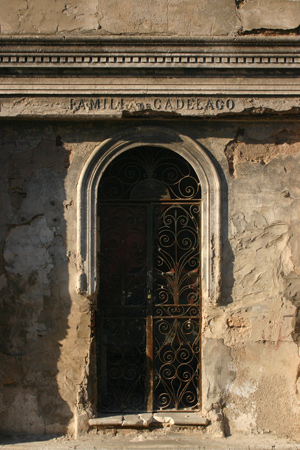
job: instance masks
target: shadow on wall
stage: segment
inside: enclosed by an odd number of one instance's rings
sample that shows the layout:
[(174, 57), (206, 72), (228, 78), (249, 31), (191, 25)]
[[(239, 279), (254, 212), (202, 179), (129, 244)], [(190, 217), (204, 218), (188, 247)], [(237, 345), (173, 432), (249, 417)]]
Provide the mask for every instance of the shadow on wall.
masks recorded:
[[(2, 255), (0, 262), (1, 315), (0, 320), (0, 431), (7, 433), (42, 434), (64, 433), (73, 415), (65, 400), (60, 396), (57, 380), (61, 341), (66, 337), (71, 303), (68, 288), (68, 273), (66, 251), (66, 227), (63, 203), (65, 199), (64, 180), (69, 164), (69, 153), (65, 148), (60, 136), (56, 136), (51, 125), (38, 127), (33, 124), (16, 122), (2, 125), (1, 142), (1, 164), (2, 170), (0, 183), (1, 191), (1, 230), (0, 234)], [(67, 375), (64, 383), (68, 382)]]
[[(64, 182), (70, 162), (69, 145), (78, 150), (73, 167), (81, 168), (87, 154), (94, 149), (95, 144), (122, 127), (126, 130), (128, 122), (119, 123), (106, 121), (99, 124), (86, 123), (78, 129), (78, 124), (64, 122), (60, 124), (41, 122), (37, 125), (29, 122), (10, 122), (2, 125), (0, 158), (2, 170), (0, 185), (1, 216), (0, 221), (0, 243), (3, 256), (0, 260), (0, 305), (2, 313), (0, 317), (0, 430), (12, 433), (43, 434), (64, 433), (73, 417), (69, 405), (74, 404), (78, 380), (83, 366), (79, 360), (88, 347), (82, 347), (76, 339), (76, 317), (73, 321), (72, 329), (68, 332), (68, 320), (70, 316), (71, 302), (69, 291), (68, 260), (66, 256), (66, 223), (64, 217), (64, 204), (66, 197)], [(233, 287), (233, 255), (226, 247), (228, 240), (228, 192), (227, 183), (223, 170), (218, 161), (213, 160), (221, 178), (222, 201), (222, 231), (224, 246), (224, 266), (227, 271), (226, 286)], [(61, 358), (61, 343), (70, 334), (70, 345)], [(180, 125), (187, 135), (191, 135), (192, 127), (186, 122)], [(77, 315), (85, 318), (84, 328), (88, 329), (88, 314), (83, 310)], [(166, 126), (178, 128), (178, 123), (167, 122)], [(224, 302), (230, 302), (230, 295), (223, 294)], [(150, 126), (156, 123), (148, 121)], [(227, 134), (233, 135), (230, 129)]]

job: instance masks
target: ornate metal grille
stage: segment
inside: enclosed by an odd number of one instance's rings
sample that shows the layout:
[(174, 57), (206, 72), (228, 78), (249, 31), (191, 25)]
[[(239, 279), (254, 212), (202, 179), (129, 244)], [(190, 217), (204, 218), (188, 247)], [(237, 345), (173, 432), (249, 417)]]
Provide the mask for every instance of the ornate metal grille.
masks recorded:
[(144, 147), (128, 151), (114, 160), (106, 170), (101, 182), (99, 189), (99, 198), (102, 200), (118, 201), (123, 200), (135, 200), (139, 199), (148, 200), (152, 199), (155, 200), (171, 199), (178, 200), (195, 200), (201, 198), (201, 191), (197, 177), (193, 169), (187, 161), (177, 154), (168, 150), (162, 148), (148, 147)]
[(200, 190), (198, 180), (191, 166), (179, 155), (162, 148), (141, 147), (127, 152), (115, 159), (104, 173), (99, 189), (100, 243), (100, 288), (96, 321), (98, 380), (98, 410), (102, 412), (124, 412), (197, 409), (200, 405), (200, 254), (199, 243), (200, 217)]

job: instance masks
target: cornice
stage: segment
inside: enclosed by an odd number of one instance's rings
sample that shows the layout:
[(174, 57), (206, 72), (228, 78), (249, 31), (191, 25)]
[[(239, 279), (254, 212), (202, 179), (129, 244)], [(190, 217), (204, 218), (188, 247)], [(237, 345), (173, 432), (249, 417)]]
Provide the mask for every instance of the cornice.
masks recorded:
[(224, 37), (181, 39), (172, 37), (124, 37), (102, 36), (97, 38), (89, 36), (72, 37), (42, 36), (0, 36), (0, 118), (75, 118), (86, 119), (131, 117), (138, 115), (145, 117), (209, 117), (275, 115), (298, 116), (300, 108), (300, 38), (296, 36), (274, 37), (249, 36), (245, 37)]
[(89, 36), (71, 37), (36, 36), (0, 36), (0, 69), (3, 74), (5, 69), (32, 70), (46, 69), (52, 72), (56, 69), (95, 70), (118, 69), (122, 70), (141, 69), (200, 69), (241, 69), (245, 70), (264, 69), (296, 69), (300, 67), (300, 37), (271, 37), (265, 38), (253, 36), (234, 38), (222, 37), (183, 39), (162, 37), (158, 38), (140, 37), (93, 37)]

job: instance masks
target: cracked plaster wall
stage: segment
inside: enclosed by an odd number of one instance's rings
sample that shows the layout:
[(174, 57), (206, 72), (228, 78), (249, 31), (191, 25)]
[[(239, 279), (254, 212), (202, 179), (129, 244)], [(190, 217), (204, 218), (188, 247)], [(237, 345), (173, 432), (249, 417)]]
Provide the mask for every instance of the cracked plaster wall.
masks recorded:
[(225, 281), (223, 292), (227, 313), (220, 317), (220, 322), (227, 331), (224, 343), (232, 347), (232, 355), (236, 369), (236, 378), (231, 388), (226, 413), (234, 430), (290, 434), (297, 433), (297, 421), (299, 417), (298, 370), (299, 363), (298, 348), (299, 268), (299, 228), (300, 216), (299, 199), (300, 189), (298, 177), (299, 151), (299, 128), (278, 126), (273, 129), (266, 123), (258, 126), (238, 129), (236, 136), (225, 148), (232, 180), (229, 184), (229, 239), (225, 246), (229, 252), (225, 251), (224, 274), (232, 270), (233, 284)]
[(0, 2), (0, 34), (26, 34), (30, 35), (53, 34), (61, 35), (74, 34), (113, 35), (196, 36), (221, 36), (242, 34), (264, 29), (297, 32), (300, 25), (300, 0), (294, 0), (150, 0), (146, 2), (142, 0), (130, 0), (126, 2), (119, 0), (91, 0), (87, 2), (83, 0), (57, 0), (47, 3), (43, 0), (16, 0), (12, 2)]
[[(269, 433), (297, 436), (300, 416), (299, 348), (300, 340), (300, 261), (299, 257), (300, 223), (300, 127), (292, 123), (258, 122), (240, 124), (174, 121), (164, 124), (198, 140), (215, 157), (222, 182), (223, 283), (221, 303), (217, 306), (203, 300), (203, 409), (213, 422), (209, 432), (242, 433)], [(47, 433), (74, 431), (74, 415), (79, 402), (79, 412), (91, 412), (92, 391), (90, 387), (90, 300), (76, 292), (77, 275), (76, 244), (76, 184), (84, 162), (99, 143), (123, 127), (128, 127), (128, 122), (75, 123), (1, 122), (1, 165), (0, 192), (1, 206), (0, 249), (1, 328), (0, 347), (0, 428), (6, 432)]]

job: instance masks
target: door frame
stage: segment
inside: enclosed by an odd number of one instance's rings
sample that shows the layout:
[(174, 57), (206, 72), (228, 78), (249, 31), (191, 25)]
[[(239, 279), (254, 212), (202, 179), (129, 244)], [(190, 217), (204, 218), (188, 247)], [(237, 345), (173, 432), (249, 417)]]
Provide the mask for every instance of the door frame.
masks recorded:
[[(77, 185), (77, 292), (87, 298), (91, 305), (96, 304), (98, 294), (99, 266), (97, 259), (97, 253), (99, 249), (99, 223), (97, 211), (98, 199), (98, 188), (102, 175), (109, 164), (119, 155), (127, 150), (141, 146), (163, 147), (177, 153), (188, 161), (195, 171), (201, 186), (201, 197), (200, 265), (202, 269), (201, 276), (202, 311), (218, 305), (221, 294), (221, 251), (222, 247), (221, 226), (221, 182), (214, 156), (201, 142), (201, 137), (197, 141), (186, 135), (167, 127), (145, 125), (126, 129), (106, 139), (94, 149), (83, 166)], [(94, 382), (96, 361), (95, 361), (93, 337), (91, 339), (88, 370), (91, 383), (89, 403), (96, 413), (97, 387)], [(202, 411), (208, 410), (210, 406), (209, 384), (203, 374), (204, 365), (202, 361), (201, 387), (202, 397)], [(204, 349), (204, 337), (202, 333), (202, 354)], [(78, 404), (77, 416), (82, 407)], [(91, 326), (93, 322), (93, 305), (92, 309)], [(206, 325), (202, 323), (202, 328)]]
[(97, 251), (99, 247), (98, 237), (97, 208), (97, 197), (99, 182), (104, 171), (114, 158), (125, 151), (135, 147), (150, 146), (164, 147), (177, 153), (187, 160), (194, 169), (200, 182), (202, 192), (201, 211), (201, 248), (202, 288), (203, 302), (216, 304), (220, 298), (221, 286), (221, 187), (220, 178), (212, 156), (208, 149), (188, 136), (177, 132), (170, 128), (146, 126), (125, 129), (119, 133), (107, 139), (97, 146), (84, 164), (78, 183), (77, 196), (78, 201), (77, 236), (77, 262), (78, 270), (77, 291), (90, 297), (98, 296), (98, 276)]

